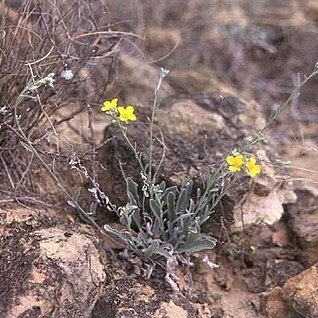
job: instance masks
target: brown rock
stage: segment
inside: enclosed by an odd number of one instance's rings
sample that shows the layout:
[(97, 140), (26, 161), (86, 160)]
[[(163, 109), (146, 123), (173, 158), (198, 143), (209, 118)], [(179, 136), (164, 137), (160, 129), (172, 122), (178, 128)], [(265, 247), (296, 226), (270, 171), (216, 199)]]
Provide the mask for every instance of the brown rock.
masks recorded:
[(318, 264), (316, 264), (294, 277), (289, 279), (286, 283), (283, 288), (274, 288), (272, 291), (266, 306), (269, 317), (286, 317), (291, 318), (296, 316), (296, 314), (305, 317), (318, 318)]
[(269, 316), (269, 318), (275, 318), (279, 317), (290, 318), (294, 318), (294, 314), (293, 313), (285, 304), (283, 300), (283, 289), (279, 287), (275, 287), (272, 291), (266, 305), (266, 309)]
[(234, 209), (234, 224), (232, 227), (233, 230), (238, 231), (245, 227), (247, 227), (262, 222), (271, 225), (280, 220), (284, 212), (283, 204), (295, 202), (296, 198), (295, 194), (289, 183), (276, 177), (274, 169), (267, 165), (261, 163), (264, 162), (270, 162), (264, 150), (260, 150), (255, 153), (259, 159), (262, 171), (262, 174), (256, 176), (252, 181), (252, 191), (248, 192), (242, 201), (237, 204)]
[(155, 316), (153, 317), (160, 318), (176, 318), (174, 317), (182, 318), (186, 318), (188, 317), (188, 313), (182, 308), (174, 304), (174, 302), (170, 300), (170, 302), (166, 303), (162, 303), (160, 308), (155, 312)]
[(308, 317), (318, 318), (318, 264), (314, 264), (311, 268), (288, 280), (284, 287), (284, 293), (286, 302), (293, 306), (297, 312), (299, 312), (305, 316)]
[(100, 261), (98, 251), (95, 245), (97, 241), (92, 231), (84, 227), (67, 224), (63, 225), (58, 221), (45, 216), (45, 211), (41, 214), (32, 212), (28, 210), (19, 210), (15, 219), (12, 212), (8, 213), (11, 218), (1, 224), (1, 230), (2, 234), (0, 242), (1, 248), (0, 274), (1, 278), (0, 295), (1, 293), (0, 307), (1, 317), (13, 318), (20, 317), (89, 317), (101, 289), (102, 284), (106, 278), (104, 267)]
[(145, 41), (144, 43), (145, 49), (151, 57), (152, 60), (162, 59), (164, 57), (171, 54), (181, 42), (181, 35), (179, 30), (159, 27), (149, 27), (145, 36)]
[(280, 247), (286, 247), (289, 243), (289, 237), (287, 232), (286, 229), (283, 228), (276, 231), (272, 234), (272, 243), (277, 246)]
[(300, 187), (297, 187), (296, 192), (298, 199), (296, 203), (287, 205), (286, 210), (289, 216), (289, 220), (288, 224), (293, 233), (295, 234), (299, 243), (303, 249), (304, 258), (308, 263), (310, 265), (314, 263), (318, 260), (318, 194), (317, 190), (309, 186), (305, 185), (301, 185)]

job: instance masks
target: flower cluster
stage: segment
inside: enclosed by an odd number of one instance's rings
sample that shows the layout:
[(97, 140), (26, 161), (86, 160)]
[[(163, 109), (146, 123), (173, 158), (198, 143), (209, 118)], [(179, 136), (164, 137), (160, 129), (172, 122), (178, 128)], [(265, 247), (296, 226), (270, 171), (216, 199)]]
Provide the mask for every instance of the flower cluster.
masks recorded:
[(114, 117), (119, 118), (119, 120), (126, 123), (129, 121), (136, 121), (137, 119), (136, 115), (134, 113), (134, 107), (132, 106), (126, 106), (128, 107), (120, 106), (118, 104), (118, 98), (115, 98), (110, 101), (106, 101), (104, 102), (102, 108), (101, 106), (101, 111), (109, 113), (110, 115)]
[(240, 171), (243, 167), (251, 177), (254, 177), (261, 172), (261, 170), (260, 166), (256, 164), (256, 160), (255, 157), (246, 158), (243, 154), (239, 153), (235, 154), (237, 155), (231, 156), (227, 156), (226, 161), (228, 165), (229, 170), (232, 172), (236, 172)]

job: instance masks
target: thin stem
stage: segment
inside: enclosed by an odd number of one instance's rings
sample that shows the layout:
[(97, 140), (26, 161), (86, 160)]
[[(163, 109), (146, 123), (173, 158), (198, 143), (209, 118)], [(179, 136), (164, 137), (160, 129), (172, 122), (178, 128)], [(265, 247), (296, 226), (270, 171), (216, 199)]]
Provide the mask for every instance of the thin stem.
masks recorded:
[(31, 142), (25, 134), (19, 122), (18, 107), (22, 102), (26, 96), (25, 93), (29, 91), (26, 87), (18, 97), (14, 106), (14, 119), (17, 127), (17, 131), (18, 135), (22, 140), (26, 142), (32, 153), (38, 158), (41, 163), (49, 173), (52, 178), (56, 184), (61, 190), (64, 194), (74, 205), (78, 209), (80, 213), (83, 218), (97, 229), (100, 230), (102, 229), (99, 226), (85, 211), (73, 198), (69, 192), (67, 191), (58, 178), (47, 164), (43, 159)]
[(164, 78), (168, 73), (169, 71), (162, 68), (161, 67), (159, 80), (157, 86), (155, 90), (154, 100), (153, 104), (151, 117), (149, 125), (149, 157), (148, 178), (148, 182), (151, 183), (155, 183), (155, 177), (156, 176), (152, 177), (152, 173), (153, 147), (154, 142), (153, 137), (153, 132), (154, 120), (156, 112), (157, 109), (160, 103), (160, 89)]
[(153, 125), (155, 116), (155, 112), (158, 105), (159, 97), (159, 92), (162, 81), (162, 77), (160, 75), (159, 81), (157, 87), (155, 91), (154, 101), (153, 104), (151, 117), (149, 125), (149, 159), (148, 176), (148, 180), (149, 182), (152, 181), (152, 168), (153, 144), (154, 144), (153, 137)]
[(136, 148), (132, 143), (129, 138), (127, 134), (127, 128), (123, 126), (119, 120), (117, 120), (117, 122), (121, 130), (122, 134), (124, 137), (130, 148), (133, 150), (135, 157), (139, 164), (142, 171), (145, 172), (145, 169), (141, 160), (140, 154), (137, 152)]
[(266, 124), (262, 129), (260, 132), (263, 133), (268, 127), (277, 117), (282, 111), (294, 98), (299, 92), (302, 87), (315, 76), (318, 74), (318, 70), (316, 70), (313, 72), (300, 83), (297, 86), (294, 90), (289, 96), (282, 106), (277, 110), (275, 114)]

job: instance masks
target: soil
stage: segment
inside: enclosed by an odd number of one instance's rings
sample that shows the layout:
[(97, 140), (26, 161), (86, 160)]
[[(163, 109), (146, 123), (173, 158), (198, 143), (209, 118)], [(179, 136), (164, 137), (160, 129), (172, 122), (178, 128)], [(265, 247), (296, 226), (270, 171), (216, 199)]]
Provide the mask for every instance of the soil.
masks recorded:
[[(138, 121), (129, 125), (128, 133), (142, 152), (147, 153), (147, 124), (159, 67), (163, 66), (171, 71), (162, 87), (162, 99), (156, 120), (154, 158), (153, 166), (157, 168), (165, 148), (165, 161), (158, 173), (158, 179), (170, 185), (178, 184), (186, 178), (194, 178), (196, 187), (202, 187), (201, 173), (206, 166), (221, 159), (247, 137), (252, 136), (263, 126), (272, 109), (284, 102), (294, 87), (297, 73), (309, 74), (317, 61), (318, 40), (317, 36), (318, 6), (316, 1), (269, 1), (256, 2), (236, 1), (232, 3), (221, 1), (184, 1), (184, 10), (180, 10), (180, 1), (160, 1), (156, 4), (126, 5), (124, 11), (120, 9), (124, 1), (110, 1), (108, 9), (114, 21), (122, 21), (122, 31), (133, 31), (146, 38), (135, 45), (123, 40), (117, 60), (115, 79), (107, 86), (105, 100), (118, 95), (122, 103), (135, 105)], [(61, 228), (68, 233), (67, 227), (92, 239), (92, 246), (98, 246), (98, 258), (105, 274), (98, 282), (98, 292), (83, 292), (90, 300), (91, 318), (114, 317), (198, 317), (202, 318), (267, 317), (266, 303), (273, 288), (282, 288), (287, 281), (317, 262), (317, 237), (305, 231), (317, 223), (317, 194), (306, 187), (316, 188), (318, 179), (317, 162), (318, 111), (316, 105), (318, 79), (313, 79), (301, 92), (299, 98), (292, 103), (266, 131), (268, 144), (255, 149), (256, 153), (263, 149), (270, 163), (263, 160), (262, 165), (269, 166), (275, 177), (273, 189), (292, 181), (297, 200), (280, 203), (283, 214), (271, 224), (259, 221), (240, 229), (231, 227), (235, 223), (234, 208), (245, 202), (249, 193), (255, 193), (255, 183), (247, 177), (223, 199), (212, 218), (205, 226), (204, 231), (218, 238), (217, 249), (194, 254), (192, 269), (180, 268), (180, 294), (172, 293), (158, 274), (147, 280), (134, 274), (132, 268), (116, 254), (122, 248), (96, 234), (76, 227), (83, 223), (72, 210), (64, 207), (66, 215), (61, 215), (61, 208), (38, 217), (10, 222), (10, 209), (19, 216), (20, 206), (6, 205), (0, 216), (1, 225), (0, 292), (0, 317), (5, 317), (29, 288), (25, 283), (31, 279), (32, 267), (40, 257), (40, 242), (35, 232), (44, 229)], [(96, 170), (101, 188), (118, 207), (126, 203), (125, 188), (120, 163), (127, 175), (140, 179), (138, 164), (116, 126), (96, 109), (92, 115), (96, 141)], [(76, 131), (66, 124), (59, 127), (58, 131), (68, 144), (75, 143), (75, 148), (66, 146), (64, 150), (69, 156), (74, 149), (87, 151), (91, 131), (87, 127), (86, 114), (80, 114), (71, 122)], [(51, 203), (61, 200), (56, 187), (40, 173), (37, 181), (39, 193)], [(96, 221), (101, 227), (106, 223), (118, 223), (118, 216), (100, 205), (97, 209)], [(101, 74), (110, 72), (107, 65), (96, 62), (97, 71), (90, 76), (95, 88), (104, 85)], [(79, 177), (64, 166), (60, 173), (71, 192), (76, 188)], [(87, 190), (92, 184), (86, 179), (79, 182), (82, 189), (81, 203), (87, 209), (93, 199)], [(33, 306), (18, 317), (41, 317), (41, 307)], [(56, 116), (62, 118), (74, 110), (75, 104), (71, 103)], [(274, 190), (265, 185), (256, 195), (265, 197)], [(219, 267), (211, 269), (202, 259), (206, 256)], [(62, 282), (67, 273), (56, 272), (55, 280)], [(290, 168), (276, 164), (276, 159), (290, 162)], [(85, 101), (85, 92), (76, 93)], [(164, 143), (160, 141), (160, 131), (164, 134)]]

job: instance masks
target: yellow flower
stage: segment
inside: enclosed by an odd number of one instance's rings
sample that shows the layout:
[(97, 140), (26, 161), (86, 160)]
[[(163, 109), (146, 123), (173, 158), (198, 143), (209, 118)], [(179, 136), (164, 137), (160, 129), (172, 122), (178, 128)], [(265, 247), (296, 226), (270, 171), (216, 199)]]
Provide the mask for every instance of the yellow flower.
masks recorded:
[(251, 177), (253, 177), (261, 172), (261, 170), (260, 166), (256, 164), (256, 159), (253, 157), (252, 157), (247, 160), (246, 165), (247, 170)]
[(233, 156), (228, 156), (226, 159), (226, 161), (229, 166), (229, 170), (233, 172), (240, 171), (241, 168), (243, 164), (244, 158), (244, 156), (242, 154), (238, 153), (237, 155)]
[(107, 112), (105, 111), (115, 110), (117, 108), (118, 98), (115, 98), (110, 101), (106, 101), (104, 102), (102, 108), (101, 106), (101, 111)]
[(126, 108), (121, 106), (118, 106), (119, 115), (119, 119), (124, 122), (125, 122), (129, 121), (127, 120), (134, 121), (137, 119), (134, 113), (134, 107), (132, 106), (127, 106)]

